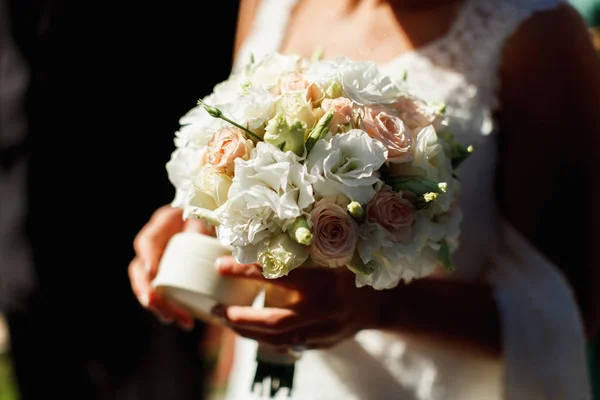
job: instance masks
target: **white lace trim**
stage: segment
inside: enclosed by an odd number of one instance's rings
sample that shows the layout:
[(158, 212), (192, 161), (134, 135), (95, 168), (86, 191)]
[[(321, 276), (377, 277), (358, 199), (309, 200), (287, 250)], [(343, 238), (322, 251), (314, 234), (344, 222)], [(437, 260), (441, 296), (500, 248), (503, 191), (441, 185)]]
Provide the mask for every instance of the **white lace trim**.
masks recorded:
[[(456, 119), (451, 122), (459, 134), (476, 130), (485, 137), (495, 130), (493, 115), (500, 105), (497, 97), (499, 72), (502, 54), (506, 41), (518, 28), (522, 22), (536, 12), (554, 9), (567, 0), (466, 0), (450, 30), (446, 35), (419, 49), (402, 54), (382, 67), (387, 71), (395, 71), (408, 70), (410, 79), (419, 95), (437, 101), (447, 100), (449, 115)], [(468, 139), (472, 142), (479, 143), (479, 139), (471, 134)]]

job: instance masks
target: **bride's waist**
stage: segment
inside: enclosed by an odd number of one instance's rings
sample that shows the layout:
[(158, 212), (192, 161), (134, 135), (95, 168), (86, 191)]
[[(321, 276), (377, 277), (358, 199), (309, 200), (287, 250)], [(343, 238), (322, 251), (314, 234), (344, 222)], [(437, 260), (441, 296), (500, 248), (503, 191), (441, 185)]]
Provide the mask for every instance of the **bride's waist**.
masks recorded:
[(456, 367), (457, 362), (468, 364), (486, 364), (492, 366), (499, 366), (502, 360), (498, 356), (473, 349), (454, 343), (447, 341), (443, 341), (426, 338), (419, 336), (402, 335), (392, 332), (388, 332), (377, 330), (365, 330), (357, 334), (353, 339), (371, 355), (378, 358), (385, 358), (390, 354), (407, 356), (407, 354), (416, 355), (418, 354), (420, 358), (426, 359), (435, 360), (436, 365), (443, 365), (447, 362)]

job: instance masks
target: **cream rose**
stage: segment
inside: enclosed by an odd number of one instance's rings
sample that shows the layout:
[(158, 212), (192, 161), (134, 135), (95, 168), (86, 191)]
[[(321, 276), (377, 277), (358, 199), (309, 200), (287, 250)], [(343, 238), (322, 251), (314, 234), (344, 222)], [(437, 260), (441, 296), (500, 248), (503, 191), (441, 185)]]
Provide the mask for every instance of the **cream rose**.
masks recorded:
[(412, 161), (412, 145), (413, 143), (412, 132), (396, 114), (393, 110), (384, 106), (371, 106), (363, 108), (362, 119), (363, 128), (371, 137), (380, 141), (388, 150), (388, 161), (391, 163), (403, 163)]
[(366, 211), (367, 222), (373, 222), (379, 225), (385, 230), (387, 238), (393, 242), (397, 243), (407, 240), (411, 237), (412, 227), (415, 221), (417, 211), (413, 204), (399, 192), (392, 191), (390, 187), (386, 186), (377, 192), (371, 201), (367, 204)]
[(227, 201), (229, 190), (232, 184), (232, 179), (228, 176), (212, 166), (207, 165), (200, 168), (199, 172), (192, 185), (192, 192), (189, 201), (190, 206), (204, 209), (212, 211), (216, 209)]
[(305, 95), (301, 92), (292, 92), (281, 95), (275, 103), (275, 114), (283, 113), (291, 123), (295, 120), (303, 121), (310, 130), (316, 124), (316, 118), (313, 109), (312, 103), (306, 100)]
[(207, 146), (203, 149), (202, 158), (203, 165), (210, 165), (214, 168), (230, 177), (234, 176), (234, 161), (239, 158), (247, 161), (254, 146), (251, 140), (247, 139), (243, 133), (239, 129), (226, 127), (221, 129), (213, 134)]
[(269, 279), (274, 279), (286, 276), (289, 272), (303, 264), (308, 258), (309, 253), (306, 247), (292, 240), (287, 233), (281, 233), (266, 241), (265, 244), (258, 253), (258, 262), (261, 266), (263, 271), (263, 276)]
[(333, 99), (326, 98), (322, 101), (321, 106), (324, 112), (326, 112), (333, 108), (335, 113), (332, 121), (330, 130), (334, 133), (336, 133), (339, 125), (345, 125), (353, 121), (353, 103), (350, 99), (342, 97), (337, 98)]
[(309, 82), (304, 74), (296, 72), (291, 72), (293, 73), (286, 74), (281, 78), (279, 86), (281, 94), (291, 92), (297, 92), (306, 90), (309, 86)]
[(313, 239), (310, 249), (310, 254), (314, 262), (318, 264), (330, 267), (337, 267), (344, 266), (350, 262), (355, 254), (356, 246), (359, 236), (359, 228), (357, 224), (347, 211), (346, 207), (339, 204), (334, 197), (325, 197), (316, 203), (315, 207), (311, 210), (310, 215), (312, 226)]

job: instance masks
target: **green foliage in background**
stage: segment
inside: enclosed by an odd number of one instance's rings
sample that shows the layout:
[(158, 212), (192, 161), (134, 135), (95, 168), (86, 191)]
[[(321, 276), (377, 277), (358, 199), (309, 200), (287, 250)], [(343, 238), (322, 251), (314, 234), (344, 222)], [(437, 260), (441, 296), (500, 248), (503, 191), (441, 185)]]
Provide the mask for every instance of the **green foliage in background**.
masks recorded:
[(600, 0), (571, 0), (571, 4), (579, 11), (590, 27), (596, 27), (600, 26)]
[(16, 387), (14, 382), (12, 370), (12, 365), (11, 360), (9, 354), (3, 353), (5, 354), (0, 354), (0, 400), (18, 400), (18, 395)]
[(593, 387), (593, 399), (600, 400), (600, 339), (600, 335), (597, 335), (595, 339), (591, 344), (589, 351), (589, 359), (591, 379)]

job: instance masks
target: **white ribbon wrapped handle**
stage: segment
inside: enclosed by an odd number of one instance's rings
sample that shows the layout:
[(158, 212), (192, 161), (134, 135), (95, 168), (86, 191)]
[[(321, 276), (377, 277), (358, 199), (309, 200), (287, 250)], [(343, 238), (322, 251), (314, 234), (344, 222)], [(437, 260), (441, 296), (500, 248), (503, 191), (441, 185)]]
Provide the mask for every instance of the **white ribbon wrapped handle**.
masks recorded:
[(162, 295), (184, 307), (194, 314), (199, 319), (212, 323), (219, 323), (216, 317), (212, 316), (211, 311), (216, 304), (250, 306), (253, 302), (261, 289), (261, 285), (248, 279), (224, 276), (220, 274), (215, 267), (215, 260), (219, 257), (231, 254), (231, 248), (224, 246), (215, 237), (193, 232), (182, 232), (173, 236), (169, 242), (160, 261), (157, 274), (152, 284)]

